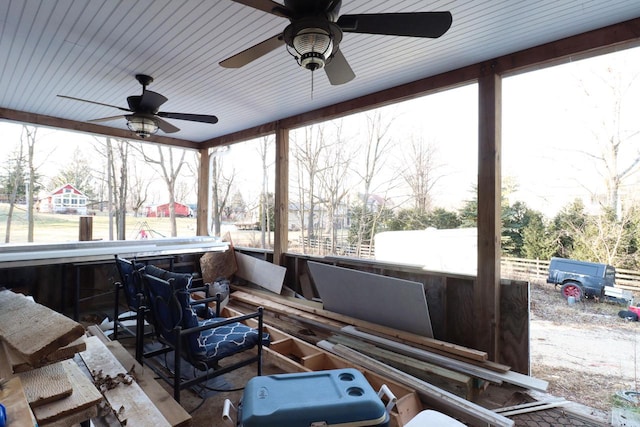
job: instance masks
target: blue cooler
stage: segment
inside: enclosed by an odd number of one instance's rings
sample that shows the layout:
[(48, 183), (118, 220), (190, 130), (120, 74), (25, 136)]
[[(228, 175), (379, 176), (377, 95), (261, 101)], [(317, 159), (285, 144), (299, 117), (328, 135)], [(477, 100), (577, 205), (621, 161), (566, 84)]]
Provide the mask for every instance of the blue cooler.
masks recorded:
[(389, 415), (383, 402), (362, 374), (357, 369), (347, 368), (341, 369), (254, 377), (247, 382), (238, 414), (238, 424), (242, 427), (299, 427), (340, 425), (341, 427), (358, 426), (389, 426)]

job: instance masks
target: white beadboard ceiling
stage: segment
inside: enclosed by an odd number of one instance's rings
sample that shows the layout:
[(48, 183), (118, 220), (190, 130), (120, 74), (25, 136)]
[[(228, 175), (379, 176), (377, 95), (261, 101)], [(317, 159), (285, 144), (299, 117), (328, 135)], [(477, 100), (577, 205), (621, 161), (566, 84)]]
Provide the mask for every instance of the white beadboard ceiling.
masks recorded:
[[(450, 10), (454, 18), (451, 29), (439, 39), (425, 39), (345, 33), (340, 47), (357, 76), (352, 82), (331, 87), (323, 71), (315, 72), (313, 96), (311, 92), (311, 72), (301, 69), (283, 47), (240, 69), (224, 69), (218, 62), (254, 44), (282, 32), (288, 20), (227, 0), (4, 0), (0, 4), (0, 108), (57, 117), (81, 122), (120, 113), (113, 108), (63, 99), (56, 96), (60, 94), (126, 107), (126, 96), (140, 94), (141, 87), (134, 77), (137, 73), (149, 74), (156, 80), (148, 87), (170, 99), (161, 107), (162, 111), (217, 115), (220, 121), (215, 125), (168, 120), (182, 130), (172, 137), (198, 142), (273, 121), (570, 36), (640, 17), (640, 0), (444, 0), (430, 1), (344, 0), (339, 14), (358, 13), (432, 11)], [(126, 121), (122, 119), (101, 124), (126, 129)]]

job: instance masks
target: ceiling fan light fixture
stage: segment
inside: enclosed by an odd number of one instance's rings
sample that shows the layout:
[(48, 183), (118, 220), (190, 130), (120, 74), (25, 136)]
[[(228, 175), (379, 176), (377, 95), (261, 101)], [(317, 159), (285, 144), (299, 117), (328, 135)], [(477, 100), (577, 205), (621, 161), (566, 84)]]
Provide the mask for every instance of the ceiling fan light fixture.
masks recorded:
[(308, 28), (300, 31), (293, 37), (292, 44), (296, 54), (295, 55), (300, 65), (305, 68), (313, 71), (324, 67), (327, 57), (333, 52), (333, 44), (332, 35), (328, 32), (319, 28)]
[(137, 134), (140, 138), (146, 138), (156, 133), (158, 129), (158, 125), (156, 121), (152, 118), (143, 116), (129, 115), (127, 118), (127, 124), (128, 128)]

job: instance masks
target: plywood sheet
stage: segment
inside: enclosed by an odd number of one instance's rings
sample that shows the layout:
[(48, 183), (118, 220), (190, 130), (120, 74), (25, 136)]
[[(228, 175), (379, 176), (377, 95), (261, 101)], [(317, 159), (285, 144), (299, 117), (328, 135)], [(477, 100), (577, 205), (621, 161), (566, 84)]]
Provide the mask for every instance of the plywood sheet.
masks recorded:
[[(114, 388), (103, 391), (104, 396), (115, 411), (120, 422), (133, 426), (145, 425), (157, 427), (170, 426), (170, 424), (151, 401), (138, 384), (134, 381), (130, 385), (120, 384)], [(86, 339), (86, 350), (80, 354), (90, 372), (102, 372), (103, 376), (110, 376), (115, 379), (119, 374), (123, 374), (128, 371), (118, 361), (98, 337), (93, 336)]]
[(20, 375), (27, 400), (32, 408), (34, 408), (50, 402), (64, 398), (72, 394), (73, 388), (65, 369), (61, 362), (25, 372)]
[(236, 259), (238, 266), (237, 276), (271, 291), (280, 294), (281, 292), (286, 272), (286, 268), (267, 262), (251, 256), (236, 252)]
[(433, 334), (423, 283), (410, 281), (309, 261), (308, 268), (321, 298), (325, 309), (331, 311), (378, 324), (432, 338)]
[(97, 389), (89, 377), (81, 371), (77, 364), (71, 360), (66, 360), (61, 362), (65, 369), (70, 381), (73, 385), (73, 391), (71, 395), (62, 399), (51, 402), (32, 409), (35, 415), (39, 425), (46, 425), (84, 411), (98, 404), (102, 399), (102, 395)]
[(40, 304), (34, 302), (24, 296), (4, 289), (0, 294), (0, 338), (11, 348), (20, 354), (27, 362), (33, 366), (50, 354), (61, 347), (66, 346), (84, 334), (84, 328), (77, 322)]

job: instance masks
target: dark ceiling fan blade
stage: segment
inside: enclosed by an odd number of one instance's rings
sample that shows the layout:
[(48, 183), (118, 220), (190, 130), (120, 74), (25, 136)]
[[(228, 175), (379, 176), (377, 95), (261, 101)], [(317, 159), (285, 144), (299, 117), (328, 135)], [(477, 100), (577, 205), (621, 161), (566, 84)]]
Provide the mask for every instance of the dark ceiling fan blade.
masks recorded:
[(139, 110), (142, 111), (157, 112), (158, 108), (168, 100), (167, 98), (160, 94), (149, 90), (144, 90), (139, 103)]
[(278, 48), (284, 44), (284, 40), (282, 34), (278, 34), (241, 52), (221, 61), (219, 65), (226, 68), (239, 68), (257, 59)]
[(349, 82), (355, 78), (355, 74), (348, 63), (342, 52), (338, 49), (329, 63), (324, 66), (325, 72), (332, 86), (333, 85), (340, 85)]
[(132, 110), (125, 108), (113, 105), (103, 103), (74, 97), (62, 95), (56, 95), (59, 97), (67, 99), (85, 102), (109, 107), (118, 109), (122, 111), (131, 112)]
[(95, 119), (89, 120), (89, 122), (97, 123), (102, 122), (110, 121), (118, 119), (126, 118), (125, 115), (116, 115), (118, 116), (113, 116)]
[(166, 121), (159, 118), (160, 117), (155, 117), (154, 119), (156, 123), (161, 130), (166, 133), (175, 133), (181, 130), (177, 127)]
[(361, 14), (353, 15), (343, 15), (338, 19), (337, 24), (344, 32), (362, 33), (388, 35), (434, 38), (438, 38), (448, 31), (452, 23), (452, 14), (448, 12), (426, 12), (404, 13)]
[(254, 8), (268, 13), (287, 18), (291, 18), (292, 14), (285, 6), (270, 0), (232, 0), (238, 3)]
[(162, 112), (158, 112), (156, 116), (166, 118), (183, 120), (199, 122), (205, 123), (214, 124), (218, 122), (218, 118), (213, 115), (191, 114), (184, 113)]

